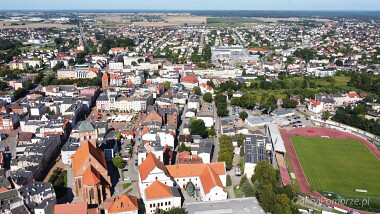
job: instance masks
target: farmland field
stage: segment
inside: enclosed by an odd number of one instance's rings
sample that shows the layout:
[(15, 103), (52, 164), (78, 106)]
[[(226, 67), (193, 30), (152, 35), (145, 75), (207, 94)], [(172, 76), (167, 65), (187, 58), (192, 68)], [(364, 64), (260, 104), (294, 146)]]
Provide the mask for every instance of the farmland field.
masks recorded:
[(380, 191), (380, 183), (378, 179), (380, 176), (380, 162), (370, 150), (360, 141), (353, 139), (343, 139), (291, 136), (291, 140), (301, 165), (302, 169), (311, 188), (320, 192), (325, 191), (344, 194), (359, 195), (364, 195), (359, 193), (355, 193), (355, 189), (362, 189), (368, 191), (367, 196), (372, 196), (379, 195)]

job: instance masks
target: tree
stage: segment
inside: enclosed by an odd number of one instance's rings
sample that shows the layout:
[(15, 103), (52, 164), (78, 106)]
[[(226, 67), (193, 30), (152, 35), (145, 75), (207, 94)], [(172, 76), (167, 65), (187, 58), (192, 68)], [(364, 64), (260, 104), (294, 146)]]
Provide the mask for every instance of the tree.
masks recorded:
[(206, 102), (211, 103), (213, 101), (212, 94), (210, 92), (206, 92), (203, 97), (203, 100)]
[(179, 152), (187, 151), (191, 152), (191, 147), (186, 147), (185, 143), (181, 143), (179, 150)]
[(200, 120), (193, 120), (191, 123), (190, 127), (190, 131), (191, 135), (199, 135), (203, 138), (209, 137), (208, 136), (208, 134), (207, 129), (203, 120), (199, 119)]
[(242, 189), (244, 193), (245, 197), (251, 197), (255, 196), (255, 193), (252, 186), (247, 179), (246, 182), (243, 184)]
[(208, 134), (211, 136), (215, 136), (216, 134), (215, 127), (213, 126), (212, 125), (210, 129), (208, 129)]
[(186, 191), (189, 196), (194, 196), (195, 187), (193, 183), (190, 181), (189, 181), (186, 186)]
[(259, 161), (255, 168), (254, 173), (254, 174), (251, 179), (252, 183), (254, 183), (257, 181), (256, 180), (260, 183), (264, 185), (268, 185), (275, 186), (277, 181), (276, 172), (276, 171), (273, 166), (266, 161)]
[(226, 186), (231, 186), (232, 185), (232, 181), (230, 175), (227, 175), (226, 180)]
[(243, 120), (244, 122), (247, 117), (248, 117), (248, 113), (245, 111), (243, 111), (239, 113), (239, 118)]
[(272, 212), (276, 201), (276, 197), (275, 193), (274, 193), (271, 185), (264, 185), (262, 189), (259, 192), (259, 199), (260, 205), (266, 213), (267, 212)]
[(220, 162), (225, 162), (226, 165), (226, 169), (231, 169), (232, 167), (233, 160), (229, 154), (225, 152), (221, 153), (220, 153), (217, 159), (219, 163)]
[(290, 214), (292, 213), (291, 206), (291, 202), (289, 198), (288, 198), (286, 194), (279, 194), (275, 196), (277, 197), (276, 198), (275, 205), (273, 208), (273, 213), (275, 214), (279, 213), (278, 214), (282, 213), (285, 214)]
[(244, 157), (245, 151), (245, 147), (243, 143), (240, 147), (240, 157)]
[(52, 110), (48, 107), (46, 107), (44, 111), (44, 114), (53, 115), (54, 113), (54, 111), (50, 111)]
[(329, 111), (325, 111), (322, 113), (322, 117), (326, 120), (328, 120), (330, 118), (331, 114)]
[(174, 207), (170, 209), (165, 213), (168, 214), (188, 214), (188, 212), (183, 208)]
[(168, 90), (170, 88), (171, 84), (171, 82), (167, 81), (164, 82), (165, 90)]
[(296, 108), (298, 104), (298, 101), (297, 101), (293, 99), (286, 98), (282, 99), (283, 103), (283, 107), (286, 108)]
[(237, 143), (239, 147), (243, 145), (244, 141), (244, 136), (241, 132), (238, 136), (237, 141)]
[(228, 96), (228, 99), (231, 99), (233, 95), (233, 91), (234, 92), (231, 88), (228, 88), (227, 92)]
[(248, 180), (247, 176), (244, 174), (241, 179), (239, 185), (240, 188), (242, 188), (244, 183), (246, 183)]
[(123, 169), (125, 164), (123, 158), (119, 156), (118, 157), (114, 157), (112, 160), (113, 164), (116, 168)]
[(343, 62), (340, 60), (336, 60), (335, 64), (338, 66), (343, 66)]
[(201, 95), (201, 91), (200, 87), (196, 86), (193, 88), (195, 94), (197, 95)]

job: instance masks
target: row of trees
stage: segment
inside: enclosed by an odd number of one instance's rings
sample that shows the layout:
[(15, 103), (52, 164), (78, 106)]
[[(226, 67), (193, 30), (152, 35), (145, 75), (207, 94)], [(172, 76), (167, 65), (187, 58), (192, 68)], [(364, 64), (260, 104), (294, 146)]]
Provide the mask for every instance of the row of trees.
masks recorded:
[[(47, 85), (51, 84), (54, 85), (73, 85), (75, 82), (79, 87), (94, 86), (101, 86), (101, 78), (99, 77), (95, 77), (97, 78), (87, 79), (55, 79), (53, 78), (51, 82), (48, 84)], [(48, 83), (48, 81), (43, 84), (45, 86), (46, 83)]]
[(380, 77), (378, 76), (376, 76), (372, 73), (368, 72), (358, 73), (356, 72), (351, 74), (351, 78), (348, 84), (353, 87), (369, 92), (373, 92), (374, 94), (379, 95), (380, 89)]
[(332, 118), (332, 120), (352, 126), (361, 129), (365, 131), (370, 132), (376, 135), (380, 135), (380, 124), (376, 121), (373, 119), (369, 120), (365, 118), (365, 115), (367, 111), (366, 107), (363, 105), (359, 105), (354, 108), (353, 108), (349, 105), (346, 107), (339, 107), (337, 110), (335, 114)]
[(134, 42), (133, 39), (127, 38), (116, 37), (112, 38), (108, 38), (104, 39), (102, 43), (102, 47), (101, 47), (99, 52), (104, 54), (109, 52), (110, 49), (116, 47), (132, 47), (134, 46)]
[(227, 108), (227, 97), (225, 95), (221, 94), (217, 94), (215, 97), (215, 102), (217, 109), (217, 115), (221, 117), (224, 117), (228, 115), (229, 114), (229, 110)]
[(242, 178), (239, 185), (240, 188), (243, 192), (246, 197), (255, 196), (259, 201), (261, 206), (265, 212), (275, 214), (297, 214), (299, 213), (298, 209), (294, 206), (293, 200), (297, 195), (296, 191), (289, 185), (282, 187), (280, 184), (280, 172), (274, 169), (273, 166), (266, 161), (261, 161), (256, 165), (254, 174), (251, 178), (251, 183), (245, 175)]
[(234, 148), (231, 137), (226, 135), (222, 135), (219, 142), (219, 152), (218, 159), (217, 157), (218, 162), (225, 162), (226, 166), (226, 170), (227, 168), (228, 170), (232, 168), (234, 152)]

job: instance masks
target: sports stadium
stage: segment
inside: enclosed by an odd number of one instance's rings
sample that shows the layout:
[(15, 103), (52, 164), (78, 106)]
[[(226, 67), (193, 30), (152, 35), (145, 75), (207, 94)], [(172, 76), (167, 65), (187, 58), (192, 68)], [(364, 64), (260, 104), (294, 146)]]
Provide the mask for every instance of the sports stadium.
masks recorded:
[(289, 171), (294, 173), (300, 191), (323, 203), (340, 210), (355, 210), (361, 213), (380, 213), (380, 151), (372, 144), (368, 141), (356, 135), (337, 130), (320, 127), (305, 127), (290, 130), (282, 129), (280, 130), (286, 149), (286, 158)]

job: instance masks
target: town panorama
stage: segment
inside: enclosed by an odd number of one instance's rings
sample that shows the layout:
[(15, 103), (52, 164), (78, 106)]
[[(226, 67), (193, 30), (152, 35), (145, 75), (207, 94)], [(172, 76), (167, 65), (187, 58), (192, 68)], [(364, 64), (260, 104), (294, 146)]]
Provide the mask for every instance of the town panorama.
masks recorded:
[(330, 11), (89, 11), (0, 11), (0, 213), (9, 214), (207, 214), (235, 214), (368, 213), (380, 213), (380, 12)]

